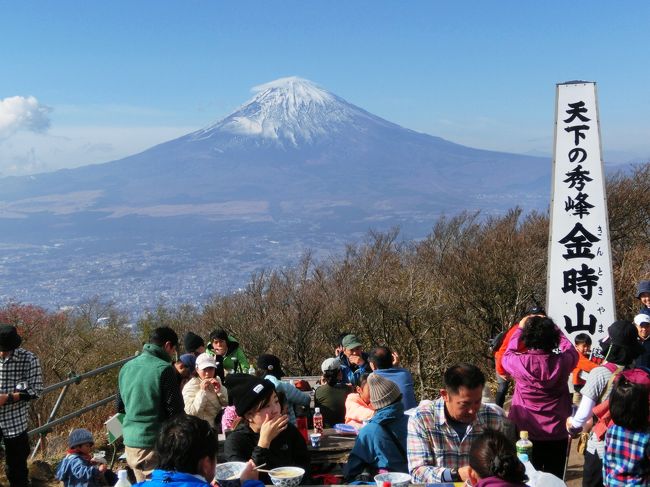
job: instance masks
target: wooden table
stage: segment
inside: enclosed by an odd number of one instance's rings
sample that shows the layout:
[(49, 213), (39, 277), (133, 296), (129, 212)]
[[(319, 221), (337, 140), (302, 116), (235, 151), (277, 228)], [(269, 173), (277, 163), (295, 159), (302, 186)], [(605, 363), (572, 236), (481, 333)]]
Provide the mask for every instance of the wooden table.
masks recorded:
[(308, 446), (311, 456), (311, 463), (314, 465), (321, 464), (333, 464), (331, 463), (343, 464), (347, 463), (349, 454), (353, 447), (356, 439), (356, 435), (351, 435), (341, 434), (332, 428), (328, 428), (324, 430), (319, 447), (312, 447), (310, 442)]

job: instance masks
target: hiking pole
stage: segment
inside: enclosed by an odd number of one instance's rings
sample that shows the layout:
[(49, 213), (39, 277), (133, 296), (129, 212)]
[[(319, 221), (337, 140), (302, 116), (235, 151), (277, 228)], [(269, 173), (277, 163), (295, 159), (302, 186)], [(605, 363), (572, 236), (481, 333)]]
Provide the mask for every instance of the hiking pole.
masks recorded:
[[(566, 454), (564, 469), (563, 473), (562, 480), (565, 481), (569, 462), (570, 453), (571, 451), (572, 441), (573, 437), (569, 432), (568, 436), (568, 440)], [(573, 404), (572, 407), (572, 412), (571, 417), (574, 417), (577, 411), (577, 405)]]

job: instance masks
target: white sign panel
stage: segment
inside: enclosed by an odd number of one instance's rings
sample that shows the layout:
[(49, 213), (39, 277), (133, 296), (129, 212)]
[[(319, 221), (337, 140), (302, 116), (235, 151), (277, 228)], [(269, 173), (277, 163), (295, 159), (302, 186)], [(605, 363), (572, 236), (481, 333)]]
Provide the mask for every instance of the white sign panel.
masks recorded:
[(586, 333), (592, 336), (594, 349), (598, 349), (598, 341), (606, 336), (608, 327), (615, 319), (614, 297), (604, 176), (600, 142), (600, 132), (595, 83), (587, 82), (570, 82), (557, 85), (555, 139), (553, 165), (551, 213), (547, 286), (547, 313), (571, 340), (579, 333)]

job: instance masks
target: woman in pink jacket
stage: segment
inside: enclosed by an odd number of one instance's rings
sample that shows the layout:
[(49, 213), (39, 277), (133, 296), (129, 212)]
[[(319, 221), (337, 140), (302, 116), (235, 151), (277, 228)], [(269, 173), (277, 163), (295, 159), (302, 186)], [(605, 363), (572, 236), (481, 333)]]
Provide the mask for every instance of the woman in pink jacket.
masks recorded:
[(367, 381), (370, 374), (366, 373), (359, 378), (359, 384), (355, 388), (356, 392), (348, 395), (345, 402), (345, 423), (354, 426), (359, 429), (363, 426), (363, 422), (369, 420), (373, 416), (375, 411), (370, 402), (370, 393)]
[[(519, 328), (512, 335), (502, 360), (503, 367), (515, 380), (516, 384), (508, 417), (517, 427), (519, 431), (528, 431), (533, 447), (531, 462), (536, 469), (551, 473), (561, 478), (564, 470), (568, 438), (565, 426), (566, 420), (571, 414), (571, 398), (568, 386), (568, 378), (578, 361), (578, 355), (572, 344), (549, 317), (541, 315), (529, 315), (520, 321)], [(526, 352), (517, 352), (521, 344), (526, 347)], [(559, 348), (559, 353), (554, 352)]]

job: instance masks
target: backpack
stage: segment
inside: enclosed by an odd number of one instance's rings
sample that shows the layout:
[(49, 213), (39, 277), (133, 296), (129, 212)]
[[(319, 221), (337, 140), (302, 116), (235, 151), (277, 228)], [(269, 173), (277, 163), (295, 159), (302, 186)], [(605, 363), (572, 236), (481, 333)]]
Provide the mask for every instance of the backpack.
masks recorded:
[[(648, 390), (650, 395), (650, 371), (644, 368), (637, 368), (625, 370), (615, 364), (609, 363), (603, 365), (613, 372), (607, 386), (603, 392), (603, 396), (609, 390), (611, 390), (611, 386), (619, 377), (622, 374), (628, 381), (645, 386)], [(608, 428), (614, 424), (611, 418), (611, 414), (609, 410), (609, 397), (593, 408), (593, 414), (597, 417), (597, 421), (593, 426), (592, 431), (598, 440), (602, 441)]]
[(494, 338), (489, 339), (488, 344), (490, 352), (494, 355), (500, 348), (509, 329), (506, 329), (497, 334)]

